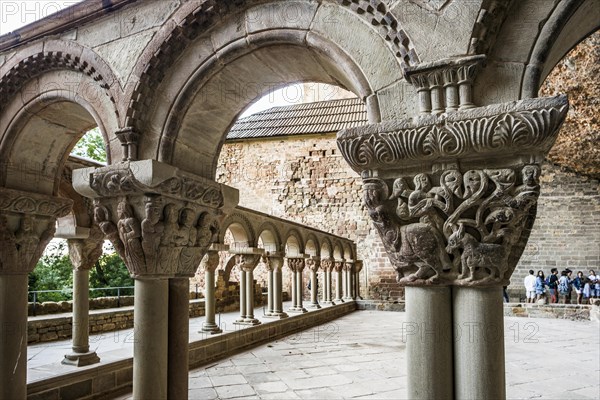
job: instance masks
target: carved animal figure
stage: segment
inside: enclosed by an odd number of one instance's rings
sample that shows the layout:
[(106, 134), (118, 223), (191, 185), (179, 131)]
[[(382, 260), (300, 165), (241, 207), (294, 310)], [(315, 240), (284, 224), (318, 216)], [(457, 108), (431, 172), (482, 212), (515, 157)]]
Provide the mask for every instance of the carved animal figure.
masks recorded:
[(446, 248), (446, 252), (451, 253), (454, 251), (462, 248), (463, 251), (461, 256), (462, 272), (458, 279), (464, 279), (468, 282), (473, 281), (475, 276), (475, 272), (477, 268), (484, 268), (490, 271), (489, 279), (503, 279), (508, 268), (507, 261), (507, 247), (499, 244), (481, 243), (474, 238), (471, 234), (465, 232), (463, 224), (460, 224), (458, 229), (448, 238), (448, 244)]

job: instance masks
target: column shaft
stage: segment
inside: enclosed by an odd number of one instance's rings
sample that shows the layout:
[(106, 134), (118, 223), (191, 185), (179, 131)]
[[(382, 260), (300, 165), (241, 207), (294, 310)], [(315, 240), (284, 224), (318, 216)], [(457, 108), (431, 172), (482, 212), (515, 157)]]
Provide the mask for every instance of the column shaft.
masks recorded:
[(315, 269), (311, 269), (311, 308), (321, 308), (318, 302), (318, 287), (317, 272)]
[(292, 278), (291, 289), (292, 305), (289, 310), (289, 311), (293, 311), (295, 308), (297, 304), (297, 277), (296, 273), (293, 269), (292, 272)]
[(303, 297), (304, 291), (302, 275), (302, 271), (298, 270), (295, 274), (296, 274), (296, 294), (297, 294), (295, 307), (298, 308), (302, 308), (303, 306)]
[(265, 314), (270, 315), (274, 313), (274, 288), (273, 273), (274, 273), (272, 269), (268, 269), (268, 294), (267, 313)]
[(283, 310), (283, 304), (282, 281), (282, 271), (280, 267), (273, 269), (274, 293), (274, 316), (281, 318), (284, 318), (288, 316)]
[(456, 399), (506, 399), (505, 372), (504, 332), (502, 289), (500, 286), (489, 288), (454, 287), (452, 291), (455, 335), (454, 346), (455, 394)]
[(205, 322), (203, 323), (202, 330), (203, 332), (218, 333), (223, 332), (220, 328), (216, 323), (216, 317), (215, 319), (216, 309), (215, 286), (215, 271), (210, 268), (205, 268)]
[(254, 316), (254, 286), (253, 271), (254, 270), (250, 269), (245, 271), (246, 277), (246, 311), (245, 315), (246, 315), (244, 322), (249, 323), (253, 325), (261, 323)]
[(133, 377), (133, 396), (134, 400), (155, 399), (167, 399), (168, 338), (169, 279), (135, 279), (135, 301), (134, 324), (135, 331)]
[(189, 278), (169, 278), (168, 328), (168, 399), (172, 400), (187, 399), (188, 395), (189, 344)]
[(322, 297), (322, 302), (323, 304), (327, 304), (327, 274), (326, 270), (323, 270), (322, 280), (323, 284)]
[(246, 276), (244, 271), (240, 269), (240, 280), (239, 284), (240, 296), (240, 316), (237, 321), (242, 323), (246, 316)]
[(336, 302), (343, 302), (342, 297), (342, 271), (340, 270), (336, 272), (336, 296), (334, 300)]
[[(403, 339), (406, 343), (408, 372), (408, 398), (415, 399), (453, 399), (452, 324), (451, 289), (447, 287), (406, 287), (406, 321), (403, 325), (402, 334)], [(469, 368), (467, 373), (473, 373), (473, 369)]]
[(0, 322), (0, 400), (24, 400), (27, 396), (26, 380), (27, 370), (27, 328), (28, 274), (19, 275), (0, 275)]

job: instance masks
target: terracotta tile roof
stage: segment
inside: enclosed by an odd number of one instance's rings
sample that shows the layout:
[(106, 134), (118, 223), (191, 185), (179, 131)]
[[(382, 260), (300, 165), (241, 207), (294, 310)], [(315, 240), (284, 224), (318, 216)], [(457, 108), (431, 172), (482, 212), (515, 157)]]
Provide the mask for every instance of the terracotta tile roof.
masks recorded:
[(366, 109), (364, 103), (357, 98), (307, 103), (288, 106), (275, 107), (238, 120), (231, 129), (227, 137), (228, 140), (295, 135), (327, 133), (336, 132), (343, 129), (362, 125), (368, 123)]

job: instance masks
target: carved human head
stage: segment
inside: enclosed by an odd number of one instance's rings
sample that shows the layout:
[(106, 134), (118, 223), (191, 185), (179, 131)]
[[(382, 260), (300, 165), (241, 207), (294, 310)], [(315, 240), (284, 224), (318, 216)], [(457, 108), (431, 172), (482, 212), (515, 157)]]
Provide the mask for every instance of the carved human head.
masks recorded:
[(182, 225), (188, 226), (192, 226), (194, 222), (194, 216), (195, 218), (194, 211), (189, 208), (185, 208), (181, 210), (180, 221)]
[(123, 200), (118, 203), (117, 210), (117, 212), (119, 219), (130, 218), (131, 218), (133, 214), (132, 215), (131, 209), (129, 205), (125, 200)]
[(524, 166), (521, 172), (522, 176), (523, 184), (529, 186), (533, 186), (537, 185), (537, 180), (539, 176), (540, 171), (538, 166), (532, 165), (527, 165), (525, 166)]
[(159, 223), (161, 216), (161, 203), (154, 199), (146, 201), (145, 208), (145, 216), (147, 220), (153, 224)]

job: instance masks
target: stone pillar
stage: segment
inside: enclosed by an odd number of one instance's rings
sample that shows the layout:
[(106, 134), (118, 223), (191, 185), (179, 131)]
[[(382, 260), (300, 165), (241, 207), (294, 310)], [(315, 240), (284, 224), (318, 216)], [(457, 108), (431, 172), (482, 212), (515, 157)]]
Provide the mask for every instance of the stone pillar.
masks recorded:
[(236, 258), (236, 265), (241, 269), (240, 290), (240, 310), (241, 314), (239, 319), (234, 323), (244, 325), (257, 325), (261, 323), (254, 315), (254, 286), (253, 270), (257, 265), (261, 258), (262, 250), (254, 248), (243, 249), (244, 253), (237, 252), (235, 256)]
[[(272, 274), (272, 286), (273, 310), (266, 316), (270, 318), (280, 318), (278, 319), (289, 317), (283, 310), (282, 265), (283, 267), (283, 256), (270, 254), (263, 258), (264, 259), (268, 269)], [(271, 285), (268, 289), (271, 290)]]
[[(205, 303), (205, 320), (202, 326), (202, 332), (213, 334), (221, 333), (222, 331), (216, 323), (216, 318), (215, 277), (215, 272), (219, 264), (219, 252), (214, 250), (214, 243), (211, 248), (203, 258), (200, 265), (205, 272), (205, 289), (204, 293)], [(229, 248), (226, 246), (225, 250)]]
[(305, 259), (302, 255), (302, 257), (288, 257), (287, 262), (288, 262), (288, 266), (291, 270), (293, 275), (292, 292), (292, 306), (288, 310), (288, 312), (295, 313), (304, 313), (308, 311), (303, 307), (303, 278), (302, 274), (305, 266)]
[(168, 390), (167, 395), (167, 399), (186, 399), (188, 395), (189, 340), (189, 317), (190, 283), (188, 277), (176, 277), (168, 279), (168, 363), (167, 386)]
[[(408, 372), (408, 399), (446, 399), (450, 400), (454, 398), (453, 387), (453, 352), (451, 291), (450, 287), (406, 287), (406, 320), (403, 324), (402, 334), (403, 342), (406, 343)], [(422, 377), (431, 377), (426, 380)]]
[(318, 276), (317, 274), (320, 267), (320, 259), (315, 257), (311, 257), (305, 262), (309, 269), (311, 274), (311, 302), (308, 308), (317, 309), (321, 308), (318, 301)]
[(72, 330), (72, 352), (65, 355), (62, 364), (81, 366), (91, 365), (100, 361), (95, 351), (90, 351), (89, 346), (89, 272), (102, 254), (103, 236), (98, 227), (92, 227), (90, 239), (69, 239), (68, 243), (70, 260), (73, 266), (73, 307)]
[(344, 275), (343, 284), (344, 292), (343, 301), (349, 301), (354, 300), (352, 292), (353, 292), (352, 283), (352, 274), (354, 262), (353, 260), (348, 260), (344, 262), (343, 269), (343, 277)]
[(273, 265), (268, 261), (267, 257), (263, 257), (262, 260), (266, 266), (267, 270), (267, 289), (268, 287), (267, 296), (267, 310), (264, 316), (271, 316), (274, 312), (274, 296), (275, 298), (274, 288)]
[[(502, 286), (490, 287), (492, 288), (476, 287), (453, 287), (453, 312), (455, 333), (454, 347), (455, 397), (461, 399), (506, 399), (504, 336), (503, 303)], [(467, 371), (478, 371), (477, 375)], [(484, 375), (485, 380), (478, 379)]]
[(363, 265), (363, 261), (360, 260), (355, 262), (355, 270), (354, 274), (355, 278), (355, 293), (356, 299), (361, 300), (363, 299), (360, 294), (360, 272), (362, 271)]
[(28, 285), (28, 274), (32, 271), (47, 245), (54, 235), (56, 219), (66, 215), (71, 209), (72, 201), (70, 200), (8, 189), (0, 188), (0, 400), (24, 400), (27, 396), (27, 341)]
[(342, 260), (337, 260), (334, 262), (334, 266), (336, 273), (336, 284), (335, 299), (332, 301), (338, 303), (343, 302), (342, 295), (343, 297), (343, 281), (342, 274), (344, 263)]
[[(441, 61), (414, 68), (409, 74), (429, 74), (433, 68), (456, 68), (456, 74), (446, 74), (458, 78), (460, 110), (444, 116), (432, 116), (428, 119), (396, 121), (356, 128), (351, 131), (338, 133), (338, 147), (348, 162), (363, 178), (364, 202), (397, 274), (398, 284), (406, 286), (407, 320), (407, 356), (410, 369), (408, 379), (409, 397), (418, 399), (441, 398), (477, 399), (490, 398), (505, 399), (502, 286), (507, 285), (525, 247), (535, 219), (539, 187), (540, 164), (555, 140), (568, 109), (567, 97), (539, 98), (475, 108), (472, 102), (472, 85), (482, 55)], [(451, 335), (454, 344), (452, 362), (448, 362)]]
[(321, 264), (324, 274), (324, 299), (323, 304), (328, 305), (334, 305), (332, 298), (332, 284), (331, 273), (334, 267), (334, 260), (330, 258), (326, 259), (322, 259)]
[(117, 163), (106, 167), (80, 169), (73, 172), (73, 187), (84, 196), (94, 198), (94, 219), (124, 261), (135, 283), (133, 399), (148, 399), (187, 398), (186, 382), (188, 373), (187, 352), (188, 345), (189, 285), (187, 278), (193, 276), (210, 245), (218, 240), (219, 226), (218, 221), (222, 209), (230, 209), (237, 201), (236, 191), (206, 179), (183, 172), (171, 166), (152, 160)]

